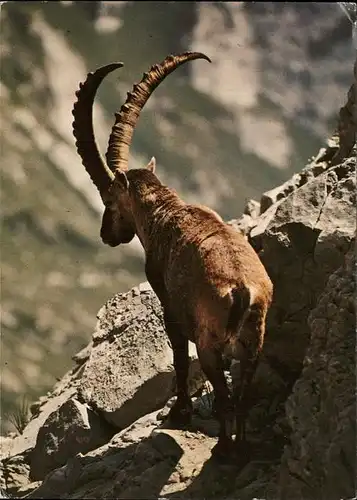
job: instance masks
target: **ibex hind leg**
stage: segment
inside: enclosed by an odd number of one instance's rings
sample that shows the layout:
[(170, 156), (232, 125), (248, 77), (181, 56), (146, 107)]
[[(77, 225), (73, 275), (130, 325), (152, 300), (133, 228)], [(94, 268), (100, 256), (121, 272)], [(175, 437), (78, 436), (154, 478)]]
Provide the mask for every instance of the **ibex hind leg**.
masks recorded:
[(197, 344), (197, 350), (199, 359), (203, 371), (213, 387), (215, 396), (215, 404), (217, 416), (220, 426), (219, 437), (218, 442), (212, 450), (212, 455), (221, 461), (230, 460), (234, 449), (234, 444), (232, 440), (232, 436), (234, 417), (234, 410), (226, 380), (224, 373), (222, 356), (220, 352), (213, 348), (207, 347), (202, 348)]
[(181, 329), (179, 324), (175, 322), (173, 318), (166, 312), (164, 316), (165, 327), (171, 343), (173, 351), (173, 361), (176, 374), (177, 399), (174, 405), (171, 409), (168, 416), (170, 422), (174, 427), (179, 428), (185, 427), (191, 422), (192, 412), (193, 411), (191, 399), (189, 395), (188, 388), (189, 357), (188, 352), (188, 338), (181, 334)]
[(266, 311), (257, 306), (253, 306), (245, 324), (243, 336), (246, 339), (245, 346), (241, 351), (240, 358), (240, 373), (239, 382), (234, 384), (233, 393), (236, 421), (236, 432), (235, 447), (241, 461), (249, 460), (250, 448), (246, 438), (246, 421), (250, 406), (250, 392), (251, 385), (258, 363), (264, 340)]
[(246, 433), (246, 421), (249, 409), (249, 390), (251, 386), (251, 382), (255, 372), (258, 360), (258, 357), (252, 357), (248, 351), (245, 355), (241, 357), (240, 364), (240, 375), (238, 384), (233, 384), (233, 393), (235, 412), (236, 427), (235, 448), (235, 452), (240, 463), (245, 463), (249, 461), (251, 456), (251, 448), (250, 444), (247, 440)]

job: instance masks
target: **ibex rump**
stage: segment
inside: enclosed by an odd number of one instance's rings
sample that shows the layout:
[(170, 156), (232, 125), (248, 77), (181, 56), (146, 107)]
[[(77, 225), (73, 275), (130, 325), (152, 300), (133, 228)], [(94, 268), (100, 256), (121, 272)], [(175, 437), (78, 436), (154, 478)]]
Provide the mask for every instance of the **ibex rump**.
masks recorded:
[[(244, 424), (247, 412), (247, 393), (264, 340), (266, 315), (272, 299), (272, 284), (260, 260), (253, 249), (242, 235), (222, 221), (218, 214), (206, 207), (188, 204), (181, 200), (175, 191), (162, 184), (155, 174), (155, 159), (150, 161), (146, 168), (128, 170), (129, 145), (140, 111), (156, 86), (177, 67), (187, 61), (200, 58), (210, 60), (204, 54), (188, 52), (178, 56), (168, 56), (161, 64), (153, 66), (133, 88), (118, 114), (110, 136), (106, 157), (107, 163), (102, 159), (94, 140), (92, 120), (92, 106), (96, 91), (103, 78), (122, 63), (106, 66), (89, 75), (76, 94), (78, 99), (73, 108), (74, 119), (73, 125), (77, 148), (84, 165), (100, 193), (105, 206), (101, 231), (102, 242), (112, 246), (128, 243), (137, 235), (145, 249), (147, 278), (162, 304), (166, 330), (172, 344), (177, 383), (177, 399), (169, 414), (170, 420), (180, 426), (189, 423), (192, 411), (192, 405), (187, 386), (189, 362), (188, 353), (188, 340), (195, 342), (202, 369), (214, 388), (217, 412), (220, 425), (220, 435), (213, 452), (221, 456), (233, 449), (232, 425), (236, 417), (236, 445), (244, 443), (245, 437)], [(241, 367), (240, 385), (234, 388), (233, 398), (229, 393), (223, 370), (222, 354), (238, 359)]]

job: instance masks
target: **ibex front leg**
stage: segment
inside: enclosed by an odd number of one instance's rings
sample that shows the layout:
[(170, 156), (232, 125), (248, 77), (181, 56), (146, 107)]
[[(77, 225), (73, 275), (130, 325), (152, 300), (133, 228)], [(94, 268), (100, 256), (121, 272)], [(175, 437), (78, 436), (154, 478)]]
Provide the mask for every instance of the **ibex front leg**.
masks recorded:
[(170, 411), (168, 417), (171, 422), (174, 426), (181, 427), (186, 425), (190, 422), (192, 414), (192, 403), (189, 396), (188, 387), (189, 358), (188, 353), (188, 338), (182, 334), (182, 329), (180, 324), (176, 322), (175, 318), (171, 313), (168, 304), (169, 303), (166, 290), (163, 279), (157, 271), (155, 260), (153, 265), (152, 259), (148, 254), (145, 269), (147, 277), (152, 287), (159, 299), (163, 308), (165, 329), (170, 340), (173, 351), (173, 362), (176, 374), (177, 399)]
[(169, 418), (172, 424), (177, 427), (183, 427), (190, 423), (192, 414), (192, 402), (188, 390), (189, 355), (188, 354), (188, 340), (183, 334), (182, 336), (180, 325), (176, 323), (169, 313), (165, 312), (164, 315), (164, 319), (166, 330), (172, 345), (173, 353), (173, 361), (176, 374), (177, 395), (177, 399), (169, 414)]

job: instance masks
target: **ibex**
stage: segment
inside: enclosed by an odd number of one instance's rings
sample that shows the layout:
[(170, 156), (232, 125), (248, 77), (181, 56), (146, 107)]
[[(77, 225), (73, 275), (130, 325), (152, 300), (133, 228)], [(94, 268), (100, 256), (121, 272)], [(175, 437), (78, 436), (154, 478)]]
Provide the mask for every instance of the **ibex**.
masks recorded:
[[(188, 341), (195, 342), (202, 369), (214, 388), (217, 416), (220, 426), (219, 439), (211, 453), (221, 457), (238, 448), (245, 451), (245, 423), (247, 412), (247, 394), (264, 341), (266, 315), (272, 300), (273, 288), (270, 278), (255, 251), (241, 234), (225, 223), (217, 213), (204, 206), (185, 203), (174, 190), (162, 184), (155, 174), (155, 158), (151, 159), (146, 168), (128, 170), (129, 147), (140, 112), (155, 88), (173, 71), (185, 62), (201, 58), (211, 62), (206, 55), (196, 52), (188, 52), (175, 56), (169, 56), (159, 64), (152, 66), (139, 83), (134, 85), (116, 118), (109, 140), (105, 161), (101, 156), (94, 138), (92, 115), (93, 102), (98, 87), (106, 75), (124, 64), (120, 63), (109, 64), (88, 75), (76, 93), (77, 99), (73, 109), (74, 120), (73, 127), (77, 150), (88, 173), (98, 189), (105, 207), (100, 234), (103, 242), (113, 247), (129, 242), (137, 235), (144, 249), (146, 257), (145, 271), (147, 278), (163, 307), (165, 327), (172, 346), (177, 386), (177, 399), (169, 414), (170, 423), (180, 427), (191, 422), (192, 404), (188, 391), (187, 382), (189, 364)], [(241, 375), (231, 395), (226, 382), (222, 355), (239, 360)], [(236, 424), (236, 440), (232, 437), (234, 420)]]

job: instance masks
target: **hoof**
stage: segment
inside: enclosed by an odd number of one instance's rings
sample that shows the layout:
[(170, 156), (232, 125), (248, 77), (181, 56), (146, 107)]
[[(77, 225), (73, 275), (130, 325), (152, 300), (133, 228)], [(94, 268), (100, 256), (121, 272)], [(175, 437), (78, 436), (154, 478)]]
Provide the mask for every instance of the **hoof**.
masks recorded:
[(223, 440), (219, 440), (217, 444), (213, 447), (211, 453), (213, 458), (220, 463), (230, 463), (234, 460), (235, 450), (234, 441), (227, 439)]
[(234, 452), (236, 457), (236, 461), (240, 466), (244, 466), (245, 465), (251, 460), (252, 454), (252, 450), (251, 446), (249, 442), (245, 440), (236, 440), (234, 443), (234, 447), (235, 451)]
[(175, 404), (171, 409), (168, 415), (168, 420), (171, 425), (178, 429), (184, 428), (188, 426), (191, 422), (193, 410), (191, 404), (183, 406)]

